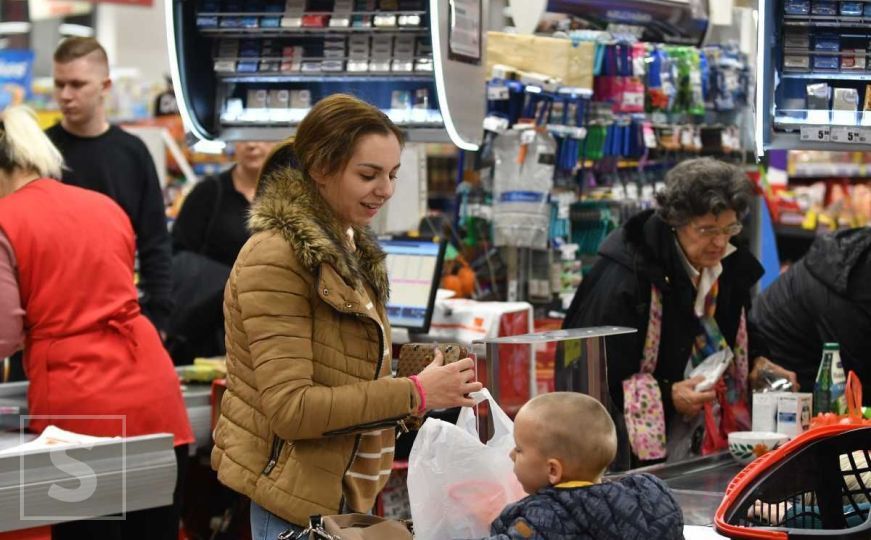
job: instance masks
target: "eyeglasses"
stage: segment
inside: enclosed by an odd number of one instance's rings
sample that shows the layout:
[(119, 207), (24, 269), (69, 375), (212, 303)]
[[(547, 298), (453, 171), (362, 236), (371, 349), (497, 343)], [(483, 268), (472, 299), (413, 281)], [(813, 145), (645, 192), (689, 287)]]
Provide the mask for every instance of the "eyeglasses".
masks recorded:
[(711, 238), (723, 235), (729, 237), (733, 237), (739, 234), (743, 230), (743, 226), (739, 221), (730, 225), (724, 227), (710, 226), (693, 226), (693, 230), (700, 236), (706, 238)]

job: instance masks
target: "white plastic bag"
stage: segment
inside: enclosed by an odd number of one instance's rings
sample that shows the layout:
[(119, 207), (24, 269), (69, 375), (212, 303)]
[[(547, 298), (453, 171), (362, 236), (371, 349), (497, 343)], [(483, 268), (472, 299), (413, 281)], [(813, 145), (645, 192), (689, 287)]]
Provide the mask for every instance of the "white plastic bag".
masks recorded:
[(514, 445), (512, 421), (497, 405), (487, 389), (471, 394), (477, 403), (489, 401), (494, 427), (494, 436), (485, 444), (481, 443), (477, 430), (477, 420), (471, 408), (463, 408), (455, 425), (436, 419), (428, 418), (418, 433), (410, 453), (407, 485), (416, 540), (452, 540), (488, 537), (491, 523), (507, 505), (526, 496), (513, 471), (513, 463), (509, 455)]
[(734, 357), (731, 349), (725, 348), (714, 353), (705, 358), (699, 365), (691, 369), (691, 362), (688, 362), (685, 378), (690, 379), (701, 374), (705, 379), (697, 384), (694, 389), (696, 392), (700, 392), (710, 390), (720, 378), (726, 370)]

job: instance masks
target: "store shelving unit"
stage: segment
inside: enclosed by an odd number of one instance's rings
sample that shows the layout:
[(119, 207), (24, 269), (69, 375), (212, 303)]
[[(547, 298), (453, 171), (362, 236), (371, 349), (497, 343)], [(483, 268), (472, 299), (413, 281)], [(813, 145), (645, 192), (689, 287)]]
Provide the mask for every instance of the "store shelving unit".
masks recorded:
[[(871, 150), (871, 111), (864, 110), (871, 83), (871, 54), (867, 51), (871, 38), (871, 16), (826, 15), (814, 13), (817, 3), (810, 1), (808, 13), (788, 13), (787, 0), (760, 0), (759, 7), (757, 77), (757, 104), (756, 127), (757, 153), (762, 156), (765, 151), (778, 149)], [(829, 96), (810, 103), (808, 99), (809, 85), (827, 85)], [(844, 99), (835, 99), (836, 88)]]
[[(463, 149), (477, 149), (484, 112), (484, 71), (483, 52), (486, 47), (486, 27), (482, 26), (479, 38), (481, 54), (477, 61), (457, 58), (449, 52), (451, 9), (448, 0), (298, 0), (258, 0), (250, 3), (230, 0), (174, 0), (167, 4), (167, 26), (175, 88), (180, 95), (179, 104), (188, 131), (202, 139), (236, 140), (249, 139), (281, 140), (291, 135), (309, 108), (322, 97), (339, 92), (351, 93), (383, 109), (393, 121), (406, 130), (409, 142), (452, 142)], [(480, 24), (487, 20), (488, 2), (480, 2)]]

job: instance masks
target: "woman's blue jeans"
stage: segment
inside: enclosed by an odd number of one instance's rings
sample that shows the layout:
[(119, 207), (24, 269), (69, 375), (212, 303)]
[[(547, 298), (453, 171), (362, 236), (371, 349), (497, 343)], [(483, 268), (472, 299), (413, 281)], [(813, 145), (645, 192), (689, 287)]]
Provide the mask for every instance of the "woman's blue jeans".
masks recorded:
[(252, 500), (250, 508), (250, 520), (252, 540), (276, 540), (279, 534), (288, 530), (295, 532), (301, 532), (303, 528), (290, 523), (271, 513), (257, 504)]

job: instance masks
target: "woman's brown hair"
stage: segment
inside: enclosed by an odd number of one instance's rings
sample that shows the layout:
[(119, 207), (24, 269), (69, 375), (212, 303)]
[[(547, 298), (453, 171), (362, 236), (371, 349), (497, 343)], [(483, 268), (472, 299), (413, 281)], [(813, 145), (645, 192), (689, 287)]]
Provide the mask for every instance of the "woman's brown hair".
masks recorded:
[(315, 173), (329, 176), (344, 170), (352, 155), (359, 138), (369, 134), (394, 135), (402, 146), (404, 142), (404, 135), (396, 125), (379, 109), (353, 96), (346, 94), (333, 94), (317, 102), (298, 126), (293, 144), (293, 151), (297, 165), (306, 174)]

